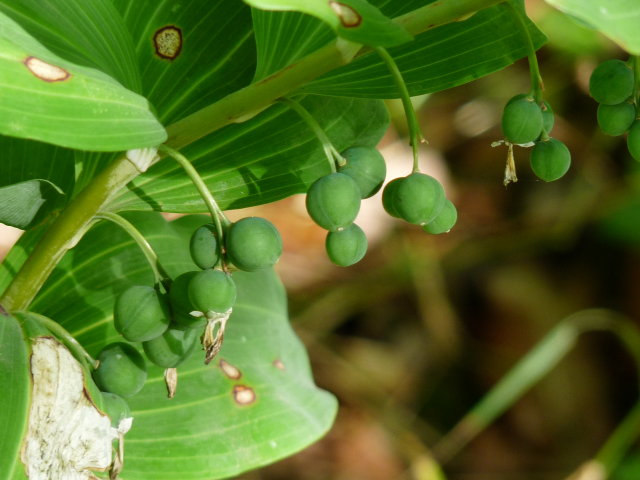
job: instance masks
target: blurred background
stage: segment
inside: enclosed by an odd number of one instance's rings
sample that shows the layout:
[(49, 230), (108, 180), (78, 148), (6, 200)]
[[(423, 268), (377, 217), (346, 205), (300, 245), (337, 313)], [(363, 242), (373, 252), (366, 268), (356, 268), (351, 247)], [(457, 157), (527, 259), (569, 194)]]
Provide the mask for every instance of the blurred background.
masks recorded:
[[(573, 154), (569, 174), (554, 183), (539, 182), (530, 170), (528, 149), (515, 148), (518, 183), (503, 186), (507, 147), (490, 145), (501, 138), (500, 119), (503, 106), (512, 96), (530, 90), (527, 60), (460, 88), (414, 99), (428, 143), (420, 155), (424, 171), (440, 179), (459, 212), (458, 223), (450, 233), (435, 236), (386, 215), (377, 196), (365, 201), (357, 222), (369, 236), (369, 250), (364, 260), (350, 269), (333, 266), (324, 253), (324, 231), (308, 220), (301, 195), (255, 210), (278, 225), (287, 249), (278, 267), (288, 291), (292, 323), (307, 346), (318, 385), (338, 395), (341, 406), (335, 426), (323, 440), (295, 456), (238, 478), (247, 480), (432, 480), (432, 454), (439, 461), (448, 480), (564, 480), (596, 454), (638, 399), (638, 380), (633, 358), (615, 336), (604, 331), (582, 333), (575, 347), (538, 383), (467, 444), (448, 450), (452, 436), (447, 434), (492, 387), (563, 318), (585, 309), (599, 308), (604, 318), (612, 311), (636, 323), (640, 317), (640, 167), (628, 154), (624, 137), (608, 137), (596, 125), (596, 104), (587, 94), (590, 71), (603, 59), (628, 57), (611, 42), (538, 1), (527, 1), (528, 14), (550, 38), (538, 54), (547, 99), (556, 113), (552, 136), (565, 142)], [(379, 147), (388, 162), (388, 180), (410, 173), (411, 155), (401, 103), (388, 102), (394, 122)], [(611, 478), (615, 480), (640, 480), (640, 450), (631, 448)], [(2, 229), (1, 257), (20, 232)], [(573, 480), (598, 479), (593, 470), (582, 471)]]

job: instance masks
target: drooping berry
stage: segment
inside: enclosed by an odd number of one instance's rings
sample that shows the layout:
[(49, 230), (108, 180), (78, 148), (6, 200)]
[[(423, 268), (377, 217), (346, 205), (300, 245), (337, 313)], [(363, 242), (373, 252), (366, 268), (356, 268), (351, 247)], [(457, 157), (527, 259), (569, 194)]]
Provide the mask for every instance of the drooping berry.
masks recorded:
[(401, 217), (398, 211), (396, 210), (394, 200), (397, 189), (406, 177), (401, 177), (393, 180), (388, 183), (383, 190), (382, 201), (383, 207), (387, 213), (393, 217), (397, 218)]
[(206, 322), (202, 317), (196, 317), (190, 314), (190, 313), (198, 310), (196, 308), (189, 299), (188, 288), (191, 279), (199, 272), (195, 271), (180, 274), (171, 284), (169, 288), (169, 297), (173, 321), (178, 325), (186, 327), (203, 327)]
[(356, 146), (347, 149), (340, 154), (346, 159), (347, 163), (338, 169), (339, 172), (348, 175), (355, 180), (360, 190), (361, 199), (369, 198), (379, 191), (386, 177), (386, 164), (384, 158), (378, 150), (373, 147)]
[(444, 189), (440, 183), (434, 178), (423, 173), (415, 172), (403, 178), (396, 188), (392, 198), (393, 210), (398, 213), (401, 218), (412, 224), (423, 225), (432, 221), (440, 212), (444, 205), (445, 199)]
[(337, 232), (328, 232), (325, 243), (326, 250), (329, 257), (334, 264), (345, 267), (352, 265), (360, 261), (364, 256), (367, 250), (368, 242), (365, 234), (357, 224), (352, 224), (342, 230)]
[(548, 135), (552, 130), (555, 122), (555, 118), (553, 110), (550, 104), (545, 100), (542, 107), (541, 107), (543, 123), (543, 128)]
[(114, 325), (117, 331), (126, 339), (133, 342), (150, 340), (159, 336), (167, 329), (170, 321), (170, 314), (167, 299), (153, 287), (136, 285), (125, 290), (117, 297), (114, 308)]
[(571, 156), (569, 151), (565, 144), (554, 138), (550, 138), (547, 140), (536, 142), (531, 152), (530, 162), (533, 172), (541, 179), (548, 182), (556, 180), (562, 177), (568, 171), (571, 161)]
[(117, 428), (121, 421), (127, 418), (131, 418), (132, 417), (129, 405), (124, 398), (116, 394), (109, 392), (101, 392), (102, 402), (102, 409), (111, 420), (111, 425), (115, 428)]
[(215, 267), (219, 260), (220, 256), (220, 248), (218, 242), (215, 226), (211, 224), (201, 226), (195, 230), (190, 239), (190, 254), (195, 264), (202, 269), (206, 269)]
[(155, 339), (142, 343), (144, 351), (148, 359), (153, 363), (164, 368), (174, 368), (187, 359), (194, 347), (199, 334), (198, 330), (187, 328), (169, 328), (164, 334)]
[(543, 127), (543, 115), (540, 106), (536, 104), (533, 98), (524, 94), (520, 94), (511, 98), (504, 108), (502, 118), (502, 127), (505, 139), (514, 144), (523, 144), (535, 141), (539, 136)]
[(309, 214), (316, 224), (329, 231), (337, 231), (353, 223), (359, 211), (361, 202), (359, 186), (350, 176), (343, 173), (333, 173), (322, 177), (315, 181), (308, 190), (306, 198), (306, 207)]
[(258, 217), (246, 217), (232, 224), (226, 235), (226, 251), (232, 263), (241, 270), (254, 271), (273, 266), (281, 256), (283, 247), (281, 237), (276, 227), (266, 219)]
[(621, 135), (628, 130), (635, 119), (636, 113), (636, 108), (630, 103), (624, 102), (620, 104), (613, 105), (599, 104), (597, 112), (597, 118), (598, 124), (603, 132), (609, 135), (616, 136)]
[(188, 296), (190, 301), (196, 309), (206, 315), (208, 312), (223, 313), (227, 311), (234, 305), (236, 298), (236, 286), (230, 274), (225, 273), (220, 270), (209, 269), (196, 273), (189, 282), (188, 287)]
[(457, 222), (457, 210), (454, 204), (450, 200), (446, 199), (443, 207), (439, 214), (430, 222), (426, 224), (422, 227), (424, 231), (433, 234), (440, 234), (449, 232)]
[(94, 370), (92, 376), (97, 386), (103, 391), (110, 392), (123, 397), (131, 397), (141, 390), (147, 377), (147, 372), (145, 362), (142, 356), (135, 348), (128, 344), (121, 342), (117, 342), (108, 345), (101, 350), (97, 357), (99, 364), (98, 368)]
[(598, 102), (602, 104), (612, 105), (619, 104), (623, 102), (632, 95), (634, 86), (634, 76), (633, 72), (623, 61), (616, 59), (612, 59), (603, 62), (595, 68), (590, 78), (589, 85), (589, 91), (591, 96)]

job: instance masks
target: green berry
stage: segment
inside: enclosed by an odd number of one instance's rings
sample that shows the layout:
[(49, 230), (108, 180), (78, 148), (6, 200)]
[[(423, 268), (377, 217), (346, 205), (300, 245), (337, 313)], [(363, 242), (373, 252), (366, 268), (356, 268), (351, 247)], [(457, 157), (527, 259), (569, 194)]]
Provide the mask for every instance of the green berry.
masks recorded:
[(627, 139), (627, 144), (628, 150), (631, 155), (635, 160), (640, 161), (640, 120), (636, 120), (629, 129), (629, 133)]
[(116, 299), (114, 310), (114, 325), (117, 331), (126, 339), (133, 342), (150, 340), (159, 336), (168, 328), (170, 320), (170, 314), (167, 299), (151, 286), (132, 286), (122, 292)]
[(396, 218), (400, 218), (400, 215), (396, 209), (394, 200), (397, 189), (405, 178), (406, 177), (401, 177), (393, 180), (388, 183), (383, 190), (382, 201), (383, 207), (388, 214)]
[(273, 266), (281, 256), (283, 248), (281, 237), (276, 227), (266, 219), (258, 217), (246, 217), (232, 224), (226, 235), (226, 251), (232, 263), (241, 270), (254, 271)]
[(340, 154), (348, 161), (344, 166), (339, 167), (338, 171), (347, 175), (354, 179), (360, 190), (360, 195), (362, 199), (369, 198), (379, 191), (383, 183), (386, 176), (386, 164), (384, 158), (376, 148), (372, 147), (356, 146), (348, 149)]
[(430, 222), (426, 224), (422, 227), (424, 231), (433, 234), (440, 234), (449, 232), (457, 222), (457, 210), (454, 204), (450, 200), (446, 199), (443, 207), (439, 214)]
[(545, 100), (542, 107), (541, 107), (543, 123), (543, 128), (548, 135), (553, 128), (555, 122), (555, 118), (553, 110), (550, 104)]
[(516, 144), (523, 144), (535, 141), (539, 136), (543, 127), (543, 115), (541, 109), (530, 96), (520, 94), (510, 99), (503, 110), (502, 121), (502, 127), (505, 138), (510, 142)]
[(598, 124), (603, 132), (608, 135), (617, 136), (622, 134), (627, 131), (635, 119), (636, 113), (634, 105), (628, 102), (624, 102), (619, 104), (613, 105), (599, 104), (597, 112), (597, 118)]
[(108, 392), (101, 392), (102, 400), (102, 409), (111, 420), (111, 425), (115, 428), (117, 428), (120, 422), (124, 419), (132, 417), (129, 405), (125, 399), (118, 395)]
[(190, 254), (195, 264), (202, 269), (212, 268), (219, 262), (220, 252), (215, 226), (211, 224), (201, 226), (195, 230), (190, 239)]
[(423, 225), (432, 221), (440, 212), (444, 205), (445, 199), (444, 189), (440, 183), (434, 178), (428, 175), (416, 172), (404, 177), (397, 187), (393, 196), (393, 208), (399, 215), (403, 219), (412, 224)]
[(169, 288), (169, 299), (171, 307), (173, 321), (178, 325), (186, 327), (197, 327), (204, 326), (206, 322), (202, 317), (195, 317), (189, 314), (197, 309), (189, 299), (188, 288), (191, 279), (199, 272), (195, 271), (191, 271), (179, 275), (171, 284)]
[(612, 105), (619, 104), (623, 102), (632, 95), (634, 87), (634, 76), (633, 72), (623, 61), (616, 59), (612, 59), (604, 62), (597, 66), (590, 77), (589, 86), (590, 95), (598, 102), (602, 104)]
[(306, 207), (309, 214), (316, 224), (329, 231), (337, 231), (353, 223), (359, 211), (361, 201), (359, 188), (356, 182), (348, 175), (341, 173), (333, 173), (317, 179), (310, 187), (306, 197)]
[(99, 365), (92, 375), (97, 386), (103, 391), (113, 393), (122, 397), (131, 397), (141, 390), (147, 377), (147, 372), (145, 362), (142, 356), (135, 348), (128, 344), (121, 342), (117, 342), (108, 345), (101, 350), (97, 357)]
[(172, 368), (176, 367), (186, 359), (192, 351), (195, 346), (198, 335), (198, 331), (194, 329), (169, 328), (164, 334), (155, 339), (142, 343), (144, 351), (148, 359), (153, 363), (164, 368)]
[(225, 273), (219, 270), (209, 269), (196, 273), (191, 279), (188, 285), (188, 295), (189, 299), (197, 311), (207, 314), (208, 312), (223, 313), (227, 311), (234, 305), (236, 297), (236, 286), (230, 274)]
[(571, 156), (569, 151), (565, 144), (558, 140), (553, 138), (547, 140), (536, 142), (531, 152), (530, 162), (533, 172), (541, 179), (548, 182), (556, 180), (560, 178), (568, 171), (571, 161)]
[(368, 243), (365, 234), (357, 224), (352, 224), (342, 230), (337, 232), (328, 232), (326, 239), (325, 245), (328, 256), (335, 265), (346, 267), (355, 264), (363, 258), (366, 252)]

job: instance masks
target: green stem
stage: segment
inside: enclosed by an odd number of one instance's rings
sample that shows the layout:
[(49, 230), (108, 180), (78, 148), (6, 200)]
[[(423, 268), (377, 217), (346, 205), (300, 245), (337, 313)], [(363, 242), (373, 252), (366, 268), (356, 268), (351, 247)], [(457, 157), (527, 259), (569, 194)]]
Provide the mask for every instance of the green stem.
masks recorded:
[(279, 100), (297, 113), (314, 133), (322, 145), (326, 157), (329, 162), (331, 170), (334, 174), (336, 171), (336, 163), (340, 166), (344, 165), (346, 161), (335, 148), (325, 132), (313, 116), (299, 103), (289, 98), (284, 97)]
[(596, 455), (595, 460), (603, 466), (606, 472), (612, 473), (619, 464), (622, 459), (635, 443), (640, 435), (640, 402), (638, 402), (626, 416), (616, 429)]
[(77, 359), (82, 362), (84, 366), (90, 370), (97, 368), (98, 363), (66, 329), (57, 322), (43, 315), (33, 312), (16, 312), (34, 318), (55, 335), (57, 339), (61, 341), (74, 356)]
[(556, 366), (563, 357), (572, 349), (581, 333), (596, 330), (607, 330), (617, 335), (634, 357), (636, 363), (640, 368), (640, 331), (626, 319), (611, 312), (603, 310), (587, 310), (567, 317), (549, 332), (545, 338), (541, 341), (514, 366), (454, 427), (435, 447), (434, 454), (441, 464), (447, 462), (522, 396), (528, 390)]
[(634, 95), (633, 95), (636, 108), (636, 118), (640, 118), (640, 56), (634, 55), (632, 58), (632, 65), (634, 73)]
[(375, 50), (385, 63), (389, 70), (398, 89), (402, 102), (407, 120), (411, 145), (413, 153), (413, 172), (419, 172), (419, 144), (425, 139), (422, 135), (416, 113), (415, 112), (408, 89), (400, 71), (396, 63), (386, 49), (382, 47), (375, 47)]
[(518, 22), (523, 39), (527, 45), (529, 66), (531, 82), (531, 92), (536, 103), (541, 105), (543, 101), (542, 94), (542, 90), (544, 89), (543, 82), (540, 72), (536, 54), (535, 48), (525, 21), (525, 13), (518, 8), (515, 7), (510, 1), (505, 2), (505, 6), (510, 10), (513, 17)]
[[(166, 144), (173, 148), (181, 148), (229, 124), (243, 121), (267, 108), (279, 98), (289, 95), (305, 84), (338, 67), (349, 63), (361, 49), (361, 45), (338, 39), (266, 78), (237, 91), (167, 127), (168, 137)], [(140, 172), (123, 154), (100, 173), (86, 186), (53, 223), (29, 256), (0, 299), (0, 304), (7, 310), (26, 310), (48, 276), (69, 248), (73, 246), (90, 226), (94, 215), (99, 211), (104, 211), (109, 200)], [(395, 19), (413, 35), (464, 18), (477, 11), (500, 3), (505, 0), (442, 0), (420, 8)]]
[(119, 226), (130, 235), (137, 244), (145, 256), (154, 274), (155, 282), (164, 288), (164, 281), (170, 277), (164, 270), (159, 262), (157, 255), (147, 240), (134, 225), (120, 215), (112, 212), (100, 212), (94, 217), (98, 220), (108, 220)]
[(223, 245), (224, 234), (223, 223), (225, 228), (231, 224), (218, 205), (203, 179), (186, 157), (176, 150), (165, 145), (160, 145), (159, 150), (164, 152), (180, 164), (198, 191), (209, 211), (215, 225), (219, 241), (217, 245)]

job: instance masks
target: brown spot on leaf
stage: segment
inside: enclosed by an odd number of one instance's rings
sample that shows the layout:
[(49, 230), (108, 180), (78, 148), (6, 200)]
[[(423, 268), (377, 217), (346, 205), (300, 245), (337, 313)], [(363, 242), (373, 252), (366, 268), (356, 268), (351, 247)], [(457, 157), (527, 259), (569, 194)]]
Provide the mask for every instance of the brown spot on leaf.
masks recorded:
[(251, 388), (244, 385), (236, 385), (233, 389), (233, 393), (234, 401), (239, 405), (244, 406), (249, 405), (255, 402), (256, 398), (255, 391)]
[(71, 76), (69, 72), (58, 66), (51, 64), (30, 55), (24, 62), (24, 65), (28, 68), (31, 73), (38, 78), (47, 82), (58, 82), (66, 80)]
[(362, 18), (358, 12), (350, 6), (336, 1), (330, 0), (329, 3), (330, 6), (339, 18), (342, 24), (346, 28), (352, 28), (357, 27), (362, 23)]
[(273, 365), (280, 370), (285, 370), (286, 368), (284, 364), (280, 358), (276, 358), (273, 362)]
[(168, 25), (156, 31), (153, 38), (155, 51), (158, 56), (165, 59), (173, 60), (179, 56), (182, 49), (183, 39), (181, 29), (173, 25)]
[(242, 372), (235, 366), (231, 364), (223, 359), (219, 360), (219, 365), (224, 374), (229, 378), (233, 380), (239, 380), (242, 376)]

